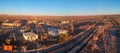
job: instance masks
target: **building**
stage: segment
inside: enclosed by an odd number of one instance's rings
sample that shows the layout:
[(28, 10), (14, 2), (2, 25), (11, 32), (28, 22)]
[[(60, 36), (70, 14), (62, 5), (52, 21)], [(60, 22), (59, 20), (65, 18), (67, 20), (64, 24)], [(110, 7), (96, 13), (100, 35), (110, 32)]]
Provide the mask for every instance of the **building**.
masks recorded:
[(13, 27), (18, 27), (22, 24), (18, 23), (2, 23), (2, 26), (6, 26)]
[(24, 40), (29, 41), (34, 41), (38, 39), (38, 35), (32, 32), (25, 32), (27, 33), (23, 33), (23, 36)]
[(58, 36), (59, 32), (58, 33), (58, 29), (54, 28), (48, 28), (48, 35), (53, 36)]
[(62, 34), (68, 34), (68, 30), (60, 29), (52, 28), (48, 28), (48, 35), (53, 36), (58, 36)]
[(12, 45), (4, 45), (3, 48), (4, 46), (4, 51), (12, 51), (13, 49)]
[(37, 22), (40, 24), (45, 24), (45, 22), (41, 21)]
[(68, 21), (62, 21), (61, 24), (68, 24), (70, 22)]
[(28, 24), (35, 23), (35, 25), (37, 21), (35, 20), (30, 20), (26, 23)]
[(2, 27), (11, 27), (9, 28), (13, 27), (17, 27), (21, 26), (21, 23), (16, 21), (15, 22), (11, 21), (6, 21), (2, 23)]

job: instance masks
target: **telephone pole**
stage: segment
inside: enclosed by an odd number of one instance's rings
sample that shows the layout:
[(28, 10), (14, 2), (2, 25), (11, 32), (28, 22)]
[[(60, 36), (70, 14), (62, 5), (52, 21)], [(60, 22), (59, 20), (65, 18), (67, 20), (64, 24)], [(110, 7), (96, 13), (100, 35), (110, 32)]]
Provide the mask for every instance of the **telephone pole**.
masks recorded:
[(74, 31), (74, 22), (73, 24), (74, 20), (71, 20), (70, 23), (71, 29), (71, 33), (75, 32)]

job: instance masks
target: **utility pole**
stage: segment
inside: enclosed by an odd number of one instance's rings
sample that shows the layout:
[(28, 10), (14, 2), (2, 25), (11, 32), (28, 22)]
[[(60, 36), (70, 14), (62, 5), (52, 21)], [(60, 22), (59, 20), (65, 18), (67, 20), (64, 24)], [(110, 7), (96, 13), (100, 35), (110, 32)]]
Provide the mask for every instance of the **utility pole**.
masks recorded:
[(73, 25), (74, 20), (71, 20), (70, 23), (71, 29), (71, 33), (75, 32), (74, 31), (74, 23)]
[(40, 35), (38, 31), (38, 20), (39, 19), (35, 18), (36, 24), (35, 22), (36, 28), (36, 32), (38, 35), (38, 41), (40, 39)]
[[(36, 32), (38, 35), (38, 41), (42, 38), (39, 36), (41, 36), (38, 31), (38, 27), (39, 25), (38, 20), (39, 19), (35, 18), (36, 22)], [(39, 44), (40, 43), (36, 42), (37, 46), (37, 53), (39, 53)]]
[[(43, 40), (42, 36), (43, 34), (43, 30), (42, 26), (38, 23), (38, 19), (36, 18), (35, 17), (36, 23), (36, 31), (39, 37), (38, 39), (41, 41)], [(40, 34), (38, 30), (40, 29), (41, 28), (42, 33)]]

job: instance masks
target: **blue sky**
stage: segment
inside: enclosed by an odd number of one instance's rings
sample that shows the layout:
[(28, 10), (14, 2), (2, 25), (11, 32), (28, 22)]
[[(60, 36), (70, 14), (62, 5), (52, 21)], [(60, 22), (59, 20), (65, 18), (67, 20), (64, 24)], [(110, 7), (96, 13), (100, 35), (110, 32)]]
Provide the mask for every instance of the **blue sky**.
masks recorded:
[(5, 14), (20, 15), (18, 14), (23, 15), (94, 15), (109, 14), (120, 14), (120, 0), (0, 0), (0, 14)]

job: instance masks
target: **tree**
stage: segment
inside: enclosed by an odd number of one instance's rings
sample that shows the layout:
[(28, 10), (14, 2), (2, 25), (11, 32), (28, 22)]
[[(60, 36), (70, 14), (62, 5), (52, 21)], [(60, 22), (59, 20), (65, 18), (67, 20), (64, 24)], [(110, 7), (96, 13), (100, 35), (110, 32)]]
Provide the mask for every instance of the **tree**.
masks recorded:
[(11, 40), (10, 39), (6, 39), (5, 42), (6, 44), (10, 44), (11, 42)]
[(64, 42), (70, 40), (70, 36), (67, 34), (60, 34), (60, 38), (59, 38), (58, 42)]

